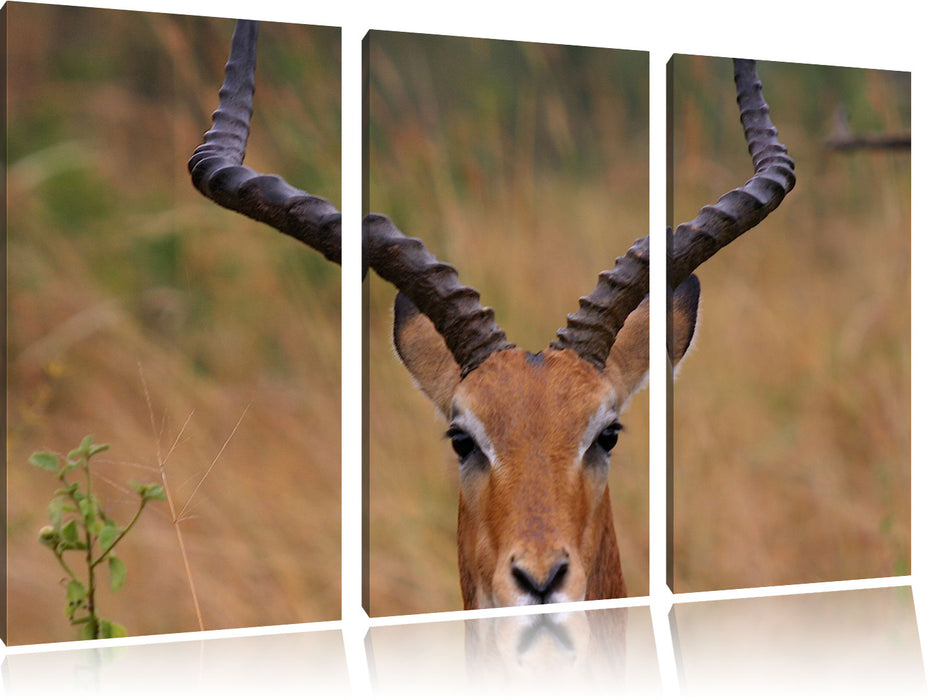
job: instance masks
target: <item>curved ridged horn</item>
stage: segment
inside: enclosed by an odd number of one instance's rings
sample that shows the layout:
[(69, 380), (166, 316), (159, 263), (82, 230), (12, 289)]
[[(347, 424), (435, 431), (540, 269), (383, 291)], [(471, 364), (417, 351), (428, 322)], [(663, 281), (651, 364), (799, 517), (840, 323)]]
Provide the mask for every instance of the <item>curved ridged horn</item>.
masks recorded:
[(243, 165), (252, 112), (258, 26), (256, 21), (238, 20), (233, 36), (230, 56), (225, 68), (225, 79), (220, 91), (220, 103), (212, 118), (212, 127), (204, 136), (204, 143), (196, 148), (188, 164), (193, 183), (202, 194), (220, 205), (272, 226), (319, 251), (329, 260), (341, 264), (341, 214), (329, 201), (293, 187), (279, 176), (259, 174)]
[(455, 267), (438, 260), (427, 250), (421, 240), (407, 236), (400, 232), (388, 217), (378, 214), (370, 214), (364, 218), (364, 231), (366, 263), (378, 274), (392, 284), (431, 320), (460, 367), (462, 376), (466, 375), (478, 366), (494, 352), (512, 347), (504, 333), (495, 323), (492, 309), (482, 306), (477, 290), (460, 284)]
[[(729, 243), (757, 224), (776, 208), (795, 183), (794, 162), (777, 138), (777, 131), (771, 121), (754, 61), (735, 59), (734, 68), (740, 117), (756, 173), (746, 184), (723, 195), (716, 204), (704, 207), (693, 221), (679, 225), (673, 235), (668, 256), (668, 283), (674, 290), (700, 265)], [(552, 348), (570, 348), (602, 370), (618, 332), (631, 311), (636, 308), (649, 289), (649, 242), (645, 238), (638, 240), (625, 256), (617, 259), (615, 269), (601, 273), (597, 287), (591, 294), (580, 299), (580, 310), (568, 316), (568, 326), (556, 332), (560, 340), (552, 342)]]
[[(189, 161), (189, 168), (195, 188), (218, 204), (270, 225), (318, 250), (329, 260), (340, 263), (341, 215), (329, 201), (293, 187), (277, 175), (260, 175), (243, 164), (252, 113), (258, 25), (253, 21), (239, 20), (235, 28), (230, 56), (225, 68), (225, 79), (220, 92), (220, 105), (213, 115), (211, 127)], [(380, 215), (368, 215), (364, 221), (364, 262), (411, 300), (434, 323), (465, 375), (480, 364), (493, 352), (512, 346), (494, 322), (492, 310), (481, 306), (477, 291), (459, 284), (455, 268), (435, 259), (418, 239), (406, 237), (387, 218)]]
[(601, 273), (595, 291), (579, 300), (579, 310), (567, 316), (567, 326), (557, 331), (558, 339), (550, 344), (555, 349), (570, 349), (602, 370), (617, 334), (628, 315), (638, 306), (649, 290), (649, 237), (644, 237), (635, 242), (625, 255), (618, 258), (613, 269)]
[(672, 237), (668, 274), (668, 282), (674, 289), (699, 266), (725, 246), (756, 225), (775, 209), (795, 185), (794, 163), (785, 146), (779, 142), (777, 130), (770, 119), (769, 108), (762, 95), (762, 83), (758, 77), (754, 60), (734, 59), (734, 66), (738, 105), (748, 147), (756, 173), (746, 184), (725, 194), (713, 205), (703, 207), (694, 219), (678, 225)]

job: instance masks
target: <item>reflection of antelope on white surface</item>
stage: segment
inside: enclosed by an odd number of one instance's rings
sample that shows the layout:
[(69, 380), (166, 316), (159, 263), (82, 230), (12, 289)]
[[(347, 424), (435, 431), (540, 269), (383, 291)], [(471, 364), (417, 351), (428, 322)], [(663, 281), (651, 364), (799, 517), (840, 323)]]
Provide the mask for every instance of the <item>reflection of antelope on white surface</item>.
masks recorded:
[(625, 676), (631, 681), (648, 671), (643, 681), (655, 675), (656, 658), (648, 658), (646, 642), (629, 649), (626, 642), (629, 633), (639, 640), (650, 639), (649, 613), (624, 607), (573, 612), (517, 614), (465, 620), (465, 653), (468, 687), (474, 693), (516, 690), (528, 695), (531, 688), (551, 697), (568, 692), (574, 695), (615, 694), (634, 688), (621, 686)]
[[(532, 354), (511, 345), (476, 291), (460, 284), (454, 267), (436, 260), (418, 239), (406, 237), (383, 215), (371, 214), (364, 219), (365, 263), (400, 290), (395, 305), (394, 342), (401, 359), (420, 387), (451, 424), (447, 433), (459, 461), (458, 556), (464, 605), (471, 608), (624, 597), (626, 591), (613, 524), (607, 483), (610, 456), (620, 429), (619, 416), (631, 395), (643, 384), (649, 365), (649, 239), (639, 239), (611, 270), (602, 273), (594, 291), (583, 299), (549, 348)], [(276, 176), (259, 176), (242, 165), (252, 103), (256, 24), (242, 21), (236, 31), (215, 123), (189, 163), (194, 182), (201, 191), (219, 203), (270, 224), (320, 250), (329, 260), (340, 261), (340, 215), (328, 202), (295, 189)], [(736, 80), (742, 120), (756, 176), (674, 231), (668, 273), (674, 291), (670, 358), (675, 365), (682, 358), (693, 336), (700, 286), (691, 271), (773, 211), (794, 184), (793, 163), (777, 139), (752, 61), (735, 61)]]

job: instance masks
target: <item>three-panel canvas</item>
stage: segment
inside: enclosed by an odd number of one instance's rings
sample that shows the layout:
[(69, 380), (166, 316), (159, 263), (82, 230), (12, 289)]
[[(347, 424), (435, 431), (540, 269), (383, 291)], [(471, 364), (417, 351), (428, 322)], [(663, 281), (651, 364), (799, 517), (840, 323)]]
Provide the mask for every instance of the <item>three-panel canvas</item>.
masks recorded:
[[(65, 642), (316, 623), (348, 635), (348, 609), (369, 632), (363, 650), (370, 681), (385, 689), (406, 688), (398, 657), (407, 644), (445, 659), (479, 689), (505, 688), (533, 667), (540, 680), (587, 674), (612, 688), (625, 675), (639, 688), (666, 687), (666, 658), (675, 658), (683, 682), (706, 678), (698, 654), (713, 626), (737, 613), (696, 608), (728, 591), (766, 587), (882, 579), (880, 608), (914, 616), (904, 578), (911, 573), (910, 72), (675, 54), (655, 83), (649, 51), (375, 30), (360, 41), (363, 76), (351, 85), (342, 73), (343, 44), (360, 40), (329, 27), (187, 16), (9, 2), (2, 11), (6, 46), (5, 415), (5, 645), (16, 647)], [(342, 337), (342, 275), (362, 280), (360, 410), (353, 426), (342, 420), (349, 340)], [(342, 209), (343, 99), (361, 90), (361, 212)], [(361, 541), (350, 542), (341, 516), (348, 483), (360, 484)], [(665, 211), (654, 211), (653, 176), (665, 171)], [(342, 454), (342, 433), (360, 436), (361, 462)], [(651, 621), (650, 605), (676, 595), (674, 613)], [(349, 546), (361, 562), (359, 581), (342, 574)], [(650, 117), (665, 102), (665, 150), (651, 148), (664, 126)], [(360, 249), (363, 270), (341, 265), (351, 247)], [(913, 623), (908, 673), (920, 677)], [(496, 609), (449, 618), (401, 616)]]

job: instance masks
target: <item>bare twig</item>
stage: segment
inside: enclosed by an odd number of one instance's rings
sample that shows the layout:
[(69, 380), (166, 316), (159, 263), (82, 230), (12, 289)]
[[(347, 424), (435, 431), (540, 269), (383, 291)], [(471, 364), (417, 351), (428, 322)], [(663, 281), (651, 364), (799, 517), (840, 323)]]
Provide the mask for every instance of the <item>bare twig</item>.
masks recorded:
[(183, 536), (180, 522), (188, 518), (189, 508), (199, 489), (208, 477), (238, 430), (250, 407), (249, 402), (234, 426), (187, 499), (180, 509), (176, 509), (169, 486), (166, 468), (170, 457), (182, 441), (183, 436), (194, 414), (194, 409), (189, 413), (164, 457), (160, 441), (161, 431), (156, 428), (155, 413), (142, 366), (138, 362), (139, 372), (156, 444), (158, 467), (170, 512), (170, 516), (176, 535), (183, 561), (185, 572), (196, 613), (200, 630), (204, 631), (205, 627)]
[(189, 505), (202, 484), (207, 478), (215, 465), (219, 460), (226, 447), (234, 436), (246, 415), (250, 407), (250, 403), (248, 403), (238, 420), (219, 450), (211, 463), (195, 487), (187, 500), (180, 510), (179, 515), (180, 518), (185, 518)]
[[(184, 540), (168, 481), (168, 477), (165, 469), (166, 461), (162, 455), (160, 433), (156, 428), (155, 416), (151, 399), (141, 363), (138, 364), (139, 371), (154, 437), (156, 442), (156, 450), (159, 470), (170, 511), (170, 516), (182, 556), (185, 573), (194, 605), (200, 631), (205, 631), (204, 623)], [(191, 412), (176, 437), (170, 450), (170, 454), (176, 447), (193, 413)]]
[(870, 133), (868, 134), (858, 134), (832, 137), (826, 140), (826, 146), (832, 150), (847, 151), (862, 149), (894, 150), (911, 148), (911, 137), (909, 133)]
[(911, 132), (884, 132), (854, 133), (849, 123), (847, 110), (841, 106), (834, 112), (832, 132), (825, 142), (826, 147), (832, 150), (847, 151), (864, 149), (869, 150), (890, 150), (911, 149)]

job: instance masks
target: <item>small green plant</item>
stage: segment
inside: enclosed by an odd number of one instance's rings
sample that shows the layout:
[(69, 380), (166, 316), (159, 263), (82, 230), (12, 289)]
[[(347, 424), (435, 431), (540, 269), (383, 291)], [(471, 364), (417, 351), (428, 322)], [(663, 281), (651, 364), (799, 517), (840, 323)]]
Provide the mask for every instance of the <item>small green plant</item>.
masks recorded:
[[(140, 500), (136, 512), (126, 526), (121, 527), (106, 514), (94, 490), (90, 460), (110, 447), (106, 444), (94, 444), (92, 435), (87, 435), (77, 448), (69, 452), (64, 462), (56, 453), (36, 452), (29, 459), (30, 464), (55, 474), (62, 484), (55, 492), (48, 509), (51, 524), (40, 529), (39, 541), (51, 550), (67, 575), (65, 613), (72, 625), (81, 625), (81, 639), (98, 639), (127, 636), (126, 627), (101, 617), (96, 604), (95, 570), (106, 562), (111, 590), (115, 592), (123, 585), (127, 571), (124, 562), (113, 553), (115, 549), (138, 520), (146, 504), (153, 500), (166, 500), (164, 488), (157, 484), (130, 483)], [(79, 576), (65, 558), (67, 551), (83, 552), (84, 577)], [(73, 477), (78, 469), (78, 478)]]

